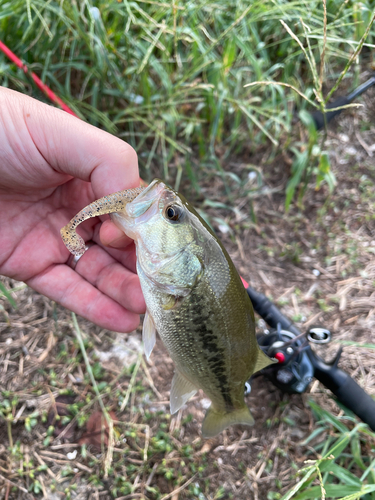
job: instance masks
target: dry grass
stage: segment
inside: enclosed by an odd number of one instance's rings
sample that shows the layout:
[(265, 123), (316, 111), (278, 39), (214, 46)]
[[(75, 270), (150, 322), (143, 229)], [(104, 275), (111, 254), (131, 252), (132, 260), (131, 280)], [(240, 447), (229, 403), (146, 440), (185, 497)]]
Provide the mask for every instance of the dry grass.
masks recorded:
[[(315, 427), (311, 411), (304, 405), (310, 396), (337, 416), (343, 413), (332, 401), (327, 390), (316, 381), (304, 397), (283, 395), (268, 382), (260, 378), (254, 381), (252, 393), (247, 399), (256, 420), (255, 428), (231, 428), (213, 440), (203, 441), (199, 434), (206, 401), (200, 393), (176, 416), (169, 418), (168, 396), (173, 366), (159, 340), (149, 365), (139, 359), (139, 332), (121, 337), (79, 319), (85, 347), (92, 360), (91, 366), (107, 410), (116, 413), (112, 463), (107, 479), (103, 475), (107, 446), (95, 450), (87, 424), (90, 415), (99, 411), (99, 405), (78, 346), (70, 313), (20, 284), (4, 279), (19, 307), (13, 310), (5, 298), (0, 299), (4, 308), (0, 317), (0, 370), (1, 400), (16, 398), (8, 421), (0, 419), (0, 494), (5, 500), (26, 498), (127, 499), (214, 499), (223, 498), (265, 500), (270, 492), (285, 493), (295, 482), (295, 474), (306, 458), (318, 458), (314, 448), (302, 443)], [(341, 120), (340, 125), (328, 138), (333, 167), (340, 185), (332, 197), (323, 189), (308, 196), (303, 211), (293, 209), (286, 217), (280, 190), (285, 184), (289, 158), (282, 155), (273, 159), (273, 174), (267, 179), (261, 166), (269, 161), (269, 150), (251, 157), (264, 184), (253, 192), (253, 207), (257, 217), (252, 223), (249, 214), (249, 198), (236, 198), (236, 186), (228, 179), (232, 199), (228, 198), (222, 181), (216, 176), (201, 188), (204, 198), (226, 204), (233, 209), (204, 207), (230, 252), (240, 272), (257, 289), (270, 295), (302, 329), (313, 323), (321, 323), (332, 330), (334, 342), (319, 353), (329, 359), (337, 349), (339, 340), (375, 344), (375, 247), (374, 168), (371, 148), (375, 141), (375, 130), (365, 115), (358, 117), (368, 128), (361, 130), (349, 111)], [(371, 394), (375, 394), (375, 350), (347, 345), (340, 364)], [(56, 422), (56, 400), (63, 392), (69, 396), (68, 419)], [(247, 176), (243, 156), (228, 166), (235, 173)], [(88, 446), (82, 448), (79, 440), (88, 435)], [(103, 442), (108, 444), (109, 437), (104, 429)], [(325, 431), (319, 438), (324, 440), (331, 431)]]

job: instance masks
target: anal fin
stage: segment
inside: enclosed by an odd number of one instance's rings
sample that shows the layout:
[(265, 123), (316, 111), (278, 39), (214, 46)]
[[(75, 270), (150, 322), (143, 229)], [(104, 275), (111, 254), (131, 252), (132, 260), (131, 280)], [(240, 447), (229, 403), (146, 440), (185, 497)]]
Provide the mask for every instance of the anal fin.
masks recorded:
[(171, 390), (170, 395), (170, 406), (171, 414), (175, 413), (194, 395), (197, 391), (196, 387), (183, 375), (180, 372), (176, 371), (172, 380)]
[(156, 341), (156, 329), (152, 318), (147, 309), (145, 315), (143, 324), (142, 337), (144, 348), (145, 355), (148, 360), (155, 345)]

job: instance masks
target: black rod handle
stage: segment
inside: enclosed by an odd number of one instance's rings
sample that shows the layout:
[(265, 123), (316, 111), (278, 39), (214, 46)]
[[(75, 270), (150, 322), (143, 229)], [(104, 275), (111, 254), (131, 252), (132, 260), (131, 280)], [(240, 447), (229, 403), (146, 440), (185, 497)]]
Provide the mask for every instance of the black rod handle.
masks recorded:
[(357, 383), (349, 374), (333, 365), (327, 365), (310, 350), (309, 355), (314, 367), (314, 376), (334, 394), (340, 402), (353, 412), (375, 432), (375, 400), (360, 387)]
[[(344, 109), (337, 109), (333, 111), (326, 111), (324, 119), (324, 115), (321, 111), (317, 111), (310, 113), (313, 119), (317, 130), (323, 129), (325, 125), (325, 117), (326, 119), (327, 125), (333, 118), (341, 113)], [(347, 97), (343, 96), (344, 97), (340, 97), (333, 102), (327, 105), (325, 109), (331, 109), (338, 108), (345, 105), (349, 104), (353, 101)]]
[[(366, 91), (375, 84), (375, 72), (369, 80), (368, 80), (355, 89), (348, 95), (339, 97), (334, 101), (326, 106), (326, 109), (332, 109), (347, 105), (351, 103), (355, 99)], [(317, 130), (323, 129), (325, 125), (325, 120), (327, 125), (333, 118), (341, 113), (343, 109), (332, 111), (327, 111), (325, 115), (320, 111), (316, 111), (311, 113), (313, 119)]]

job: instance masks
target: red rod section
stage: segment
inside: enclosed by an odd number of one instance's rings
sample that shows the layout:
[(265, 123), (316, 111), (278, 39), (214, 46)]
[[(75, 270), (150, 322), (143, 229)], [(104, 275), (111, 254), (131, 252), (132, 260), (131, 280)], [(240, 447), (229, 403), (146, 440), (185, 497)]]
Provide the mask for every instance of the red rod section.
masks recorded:
[(38, 88), (44, 92), (50, 100), (59, 105), (63, 110), (72, 115), (79, 118), (47, 85), (43, 83), (41, 79), (33, 72), (30, 72), (27, 66), (0, 40), (0, 50), (13, 62), (21, 69), (27, 74), (31, 76)]
[(243, 284), (246, 289), (249, 287), (249, 284), (240, 276), (241, 279)]
[[(45, 84), (41, 80), (34, 72), (30, 72), (25, 64), (0, 40), (0, 48), (6, 56), (27, 74), (31, 76), (38, 88), (42, 90), (47, 96), (50, 100), (58, 104), (63, 110), (72, 115), (79, 118), (50, 88)], [(248, 288), (248, 284), (241, 276), (241, 279), (245, 287)], [(146, 185), (146, 184), (141, 178), (141, 185)]]

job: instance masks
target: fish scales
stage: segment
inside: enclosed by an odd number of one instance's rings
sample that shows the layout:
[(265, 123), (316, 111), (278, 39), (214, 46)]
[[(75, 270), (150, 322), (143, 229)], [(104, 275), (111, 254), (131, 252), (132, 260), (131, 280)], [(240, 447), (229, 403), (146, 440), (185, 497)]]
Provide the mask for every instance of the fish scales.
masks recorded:
[(134, 239), (137, 251), (137, 269), (147, 308), (143, 326), (144, 353), (149, 357), (154, 346), (156, 331), (160, 335), (176, 367), (171, 390), (171, 413), (180, 409), (198, 389), (202, 389), (212, 402), (202, 426), (203, 437), (212, 437), (230, 425), (241, 424), (252, 425), (253, 419), (244, 401), (244, 384), (251, 374), (273, 362), (260, 349), (256, 341), (253, 308), (237, 272), (228, 254), (212, 231), (189, 203), (180, 195), (161, 181), (155, 180), (147, 188), (116, 193), (96, 202), (82, 210), (62, 231), (63, 239), (72, 252), (82, 252), (82, 244), (74, 230), (80, 221), (100, 213), (111, 213), (112, 220), (129, 236)]
[[(225, 310), (222, 304), (213, 300), (214, 294), (212, 286), (204, 277), (189, 295), (189, 300), (183, 300), (178, 308), (169, 310), (167, 314), (163, 314), (163, 298), (162, 294), (153, 301), (150, 310), (157, 329), (172, 358), (180, 368), (181, 372), (195, 385), (202, 387), (211, 400), (215, 399), (221, 407), (235, 408), (237, 399), (243, 398), (243, 386), (239, 386), (239, 394), (233, 399), (231, 395), (232, 381), (233, 364), (236, 360), (227, 355), (231, 352), (230, 337), (230, 326), (226, 315), (237, 314), (237, 310), (231, 311)], [(152, 293), (152, 289), (148, 289), (148, 284), (142, 282), (142, 286), (146, 293)], [(241, 347), (250, 352), (250, 347), (247, 343)], [(247, 365), (250, 373), (250, 359), (246, 359)]]

